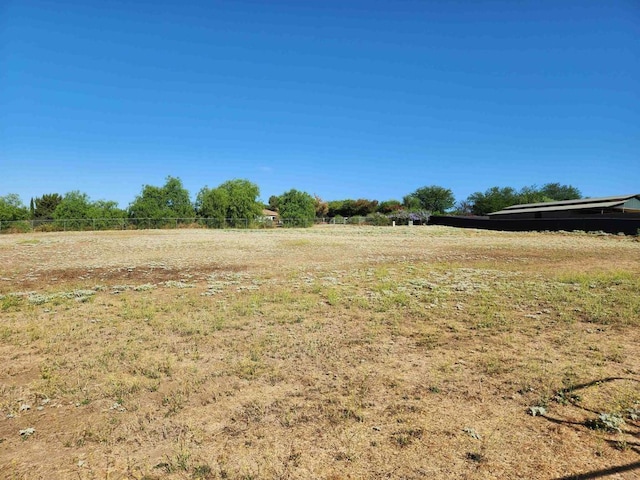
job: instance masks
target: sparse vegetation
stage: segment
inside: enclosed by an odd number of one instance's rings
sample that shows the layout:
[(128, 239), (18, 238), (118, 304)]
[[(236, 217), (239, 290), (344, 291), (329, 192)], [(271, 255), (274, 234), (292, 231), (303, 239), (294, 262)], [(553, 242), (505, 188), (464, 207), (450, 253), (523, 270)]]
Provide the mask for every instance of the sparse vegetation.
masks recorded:
[(7, 478), (207, 478), (551, 478), (637, 463), (640, 407), (640, 250), (634, 238), (583, 234), (487, 232), (436, 227), (346, 227), (330, 225), (308, 229), (248, 230), (180, 230), (44, 233), (0, 237), (0, 357), (0, 465)]

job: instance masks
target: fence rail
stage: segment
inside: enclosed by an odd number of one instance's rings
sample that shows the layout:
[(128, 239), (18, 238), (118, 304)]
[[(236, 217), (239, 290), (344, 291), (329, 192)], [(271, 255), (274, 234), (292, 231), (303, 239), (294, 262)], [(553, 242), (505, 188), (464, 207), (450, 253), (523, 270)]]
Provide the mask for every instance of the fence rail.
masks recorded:
[(377, 225), (381, 226), (395, 224), (400, 225), (414, 224), (410, 221), (398, 221), (394, 222), (390, 219), (385, 220), (378, 217), (374, 218), (366, 217), (329, 217), (309, 219), (301, 218), (291, 218), (272, 220), (267, 218), (263, 219), (231, 218), (222, 219), (202, 218), (195, 218), (162, 218), (158, 219), (146, 218), (99, 218), (9, 221), (0, 220), (0, 233), (56, 232), (63, 231), (135, 230), (159, 229), (196, 228), (207, 228), (214, 229), (235, 228), (246, 229), (250, 228), (305, 227), (315, 224), (350, 225)]
[(266, 220), (259, 221), (242, 218), (214, 219), (200, 218), (84, 218), (78, 219), (34, 220), (12, 221), (0, 221), (0, 232), (7, 233), (12, 233), (36, 231), (42, 232), (65, 231), (129, 230), (154, 229), (199, 228), (261, 228), (270, 227), (273, 222)]

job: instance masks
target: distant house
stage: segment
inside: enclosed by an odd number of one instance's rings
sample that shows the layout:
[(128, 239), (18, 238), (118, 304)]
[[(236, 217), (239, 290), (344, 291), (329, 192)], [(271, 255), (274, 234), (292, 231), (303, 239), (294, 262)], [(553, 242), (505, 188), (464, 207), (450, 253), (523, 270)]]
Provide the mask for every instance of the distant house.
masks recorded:
[(640, 218), (640, 194), (594, 198), (589, 198), (574, 200), (515, 205), (507, 207), (502, 210), (487, 214), (491, 220), (523, 219), (549, 219), (572, 218)]
[(278, 213), (274, 211), (267, 209), (263, 209), (262, 212), (262, 220), (264, 221), (268, 221), (275, 222), (278, 216)]

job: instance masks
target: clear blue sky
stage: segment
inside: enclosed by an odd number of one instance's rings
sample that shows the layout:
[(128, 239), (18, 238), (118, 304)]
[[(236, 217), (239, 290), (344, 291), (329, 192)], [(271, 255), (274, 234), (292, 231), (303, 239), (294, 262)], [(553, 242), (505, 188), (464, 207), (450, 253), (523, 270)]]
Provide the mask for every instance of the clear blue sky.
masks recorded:
[(577, 186), (586, 197), (640, 192), (640, 3), (636, 0), (413, 1), (155, 0), (0, 0), (0, 194), (17, 193), (27, 205), (31, 196), (79, 189), (94, 199), (116, 200), (124, 208), (141, 192), (143, 184), (162, 185), (168, 175), (180, 177), (193, 197), (202, 186), (214, 187), (233, 178), (247, 178), (260, 186), (262, 200), (295, 187), (329, 200), (346, 198), (399, 199), (421, 186), (436, 184), (452, 189), (458, 201), (494, 185), (519, 187), (556, 181)]

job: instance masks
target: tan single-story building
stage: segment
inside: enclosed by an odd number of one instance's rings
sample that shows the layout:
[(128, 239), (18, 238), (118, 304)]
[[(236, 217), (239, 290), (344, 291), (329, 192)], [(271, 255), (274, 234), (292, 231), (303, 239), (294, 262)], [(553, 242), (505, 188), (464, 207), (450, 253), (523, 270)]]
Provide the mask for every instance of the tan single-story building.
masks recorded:
[(274, 222), (276, 221), (278, 217), (278, 213), (274, 211), (267, 209), (263, 209), (262, 212), (262, 219), (265, 220)]

